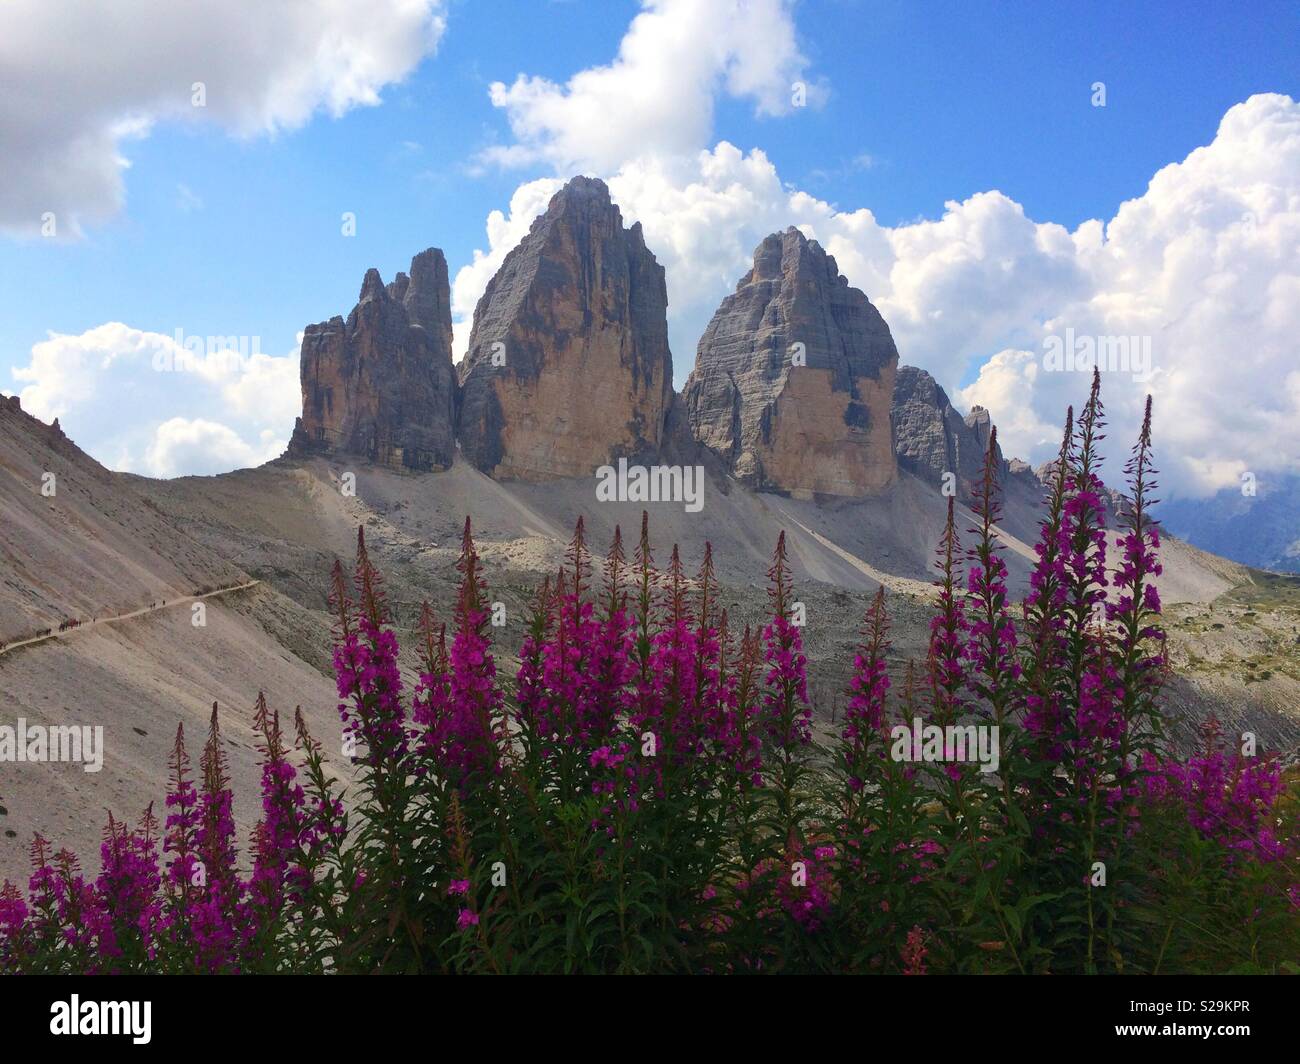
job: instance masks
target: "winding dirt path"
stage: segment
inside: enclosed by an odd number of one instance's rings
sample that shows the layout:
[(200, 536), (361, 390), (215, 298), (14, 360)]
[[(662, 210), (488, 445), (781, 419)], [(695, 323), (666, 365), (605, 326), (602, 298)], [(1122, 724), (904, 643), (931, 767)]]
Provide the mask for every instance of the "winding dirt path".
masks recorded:
[(39, 635), (0, 647), (0, 655), (25, 646), (68, 636), (102, 625), (130, 619), (161, 610), (252, 587), (261, 583), (261, 580), (252, 580), (245, 583), (217, 589), (198, 595), (194, 595), (168, 600), (162, 603), (141, 608), (127, 613), (98, 618), (61, 631), (55, 630), (46, 635)]

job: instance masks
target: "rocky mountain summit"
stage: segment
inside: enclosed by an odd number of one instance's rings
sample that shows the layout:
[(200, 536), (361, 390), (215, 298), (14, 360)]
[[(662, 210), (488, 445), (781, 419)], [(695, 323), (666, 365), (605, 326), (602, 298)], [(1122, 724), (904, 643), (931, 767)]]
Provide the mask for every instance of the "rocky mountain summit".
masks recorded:
[[(975, 489), (981, 479), (992, 426), (991, 416), (985, 408), (975, 405), (964, 418), (953, 406), (944, 390), (925, 369), (901, 365), (896, 374), (893, 401), (893, 419), (896, 454), (900, 466), (934, 488), (943, 489), (945, 473), (954, 473), (956, 496), (961, 502), (972, 503)], [(1012, 479), (1036, 485), (1037, 479), (1028, 464), (1015, 459), (1009, 461), (1004, 458), (1000, 446), (995, 445), (999, 482), (1005, 486)]]
[[(466, 357), (454, 368), (448, 272), (442, 252), (430, 247), (388, 285), (370, 269), (353, 313), (305, 329), (301, 362), (303, 413), (295, 428), (289, 454), (350, 453), (393, 468), (423, 471), (448, 468), (458, 447), (474, 467), (498, 480), (540, 481), (587, 477), (621, 457), (641, 463), (704, 464), (716, 479), (730, 475), (749, 488), (802, 498), (874, 496), (895, 482), (901, 469), (936, 490), (954, 473), (958, 499), (971, 502), (993, 424), (978, 406), (963, 418), (928, 372), (902, 366), (888, 326), (866, 295), (840, 274), (835, 259), (795, 227), (767, 236), (755, 249), (752, 267), (722, 302), (698, 344), (696, 363), (681, 394), (674, 393), (664, 270), (646, 244), (640, 224), (627, 226), (604, 181), (577, 176), (562, 188), (497, 270), (476, 307)], [(1040, 485), (1028, 467), (997, 455), (1004, 486), (1035, 496)]]
[(448, 272), (443, 251), (432, 247), (414, 257), (409, 274), (401, 273), (386, 287), (376, 269), (367, 271), (357, 304), (346, 320), (338, 316), (305, 329), (301, 351), (302, 415), (296, 422), (289, 452), (301, 455), (319, 451), (338, 451), (366, 456), (379, 464), (416, 470), (442, 469), (450, 465), (455, 449), (454, 426), (456, 379), (451, 357), (452, 334)]
[(463, 452), (476, 467), (494, 476), (530, 480), (589, 475), (616, 457), (650, 457), (658, 452), (672, 395), (672, 362), (667, 333), (665, 271), (645, 245), (640, 223), (627, 228), (603, 181), (578, 177), (556, 194), (520, 244), (509, 253), (476, 307), (467, 355), (460, 367), (459, 437)]
[(793, 227), (764, 239), (754, 253), (753, 266), (719, 307), (699, 343), (696, 364), (683, 392), (690, 425), (696, 438), (726, 459), (734, 476), (748, 485), (806, 495), (862, 496), (889, 484), (897, 474), (889, 419), (898, 354), (886, 323), (867, 297), (840, 275), (835, 259)]

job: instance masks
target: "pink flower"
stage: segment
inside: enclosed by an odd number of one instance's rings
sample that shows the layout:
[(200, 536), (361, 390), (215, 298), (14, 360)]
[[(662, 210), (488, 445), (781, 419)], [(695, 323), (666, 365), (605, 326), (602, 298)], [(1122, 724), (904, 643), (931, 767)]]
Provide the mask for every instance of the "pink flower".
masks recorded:
[(903, 970), (903, 975), (923, 975), (927, 974), (925, 959), (929, 951), (925, 945), (926, 935), (919, 926), (914, 926), (908, 933), (902, 952)]

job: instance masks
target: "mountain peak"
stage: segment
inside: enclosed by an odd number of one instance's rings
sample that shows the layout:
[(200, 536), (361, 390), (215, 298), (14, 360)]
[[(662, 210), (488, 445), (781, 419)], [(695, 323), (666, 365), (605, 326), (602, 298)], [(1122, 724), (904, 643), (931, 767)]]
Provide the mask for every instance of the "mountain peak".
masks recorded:
[(898, 356), (887, 326), (865, 295), (840, 275), (834, 258), (794, 226), (765, 237), (755, 249), (752, 268), (719, 307), (698, 345), (696, 366), (686, 384), (684, 399), (693, 435), (728, 461), (733, 475), (752, 486), (804, 494), (867, 495), (892, 482), (896, 472), (890, 425), (893, 379)]
[(587, 476), (616, 457), (653, 453), (660, 445), (672, 392), (672, 365), (667, 336), (665, 271), (645, 245), (640, 225), (626, 228), (603, 180), (576, 176), (557, 192), (520, 244), (509, 252), (478, 303), (466, 357), (461, 366), (460, 442), (464, 454), (479, 468), (496, 476), (541, 479), (556, 476)]
[(388, 293), (385, 287), (378, 269), (371, 267), (365, 274), (359, 297), (359, 303), (364, 303), (372, 299), (388, 299)]
[(367, 269), (357, 305), (346, 320), (339, 317), (305, 328), (299, 362), (304, 411), (295, 426), (289, 449), (294, 453), (337, 452), (362, 455), (380, 463), (415, 469), (446, 468), (454, 455), (455, 372), (451, 359), (450, 296), (445, 258), (440, 250), (432, 247), (412, 259), (410, 274), (398, 273), (391, 285), (385, 286), (377, 269)]

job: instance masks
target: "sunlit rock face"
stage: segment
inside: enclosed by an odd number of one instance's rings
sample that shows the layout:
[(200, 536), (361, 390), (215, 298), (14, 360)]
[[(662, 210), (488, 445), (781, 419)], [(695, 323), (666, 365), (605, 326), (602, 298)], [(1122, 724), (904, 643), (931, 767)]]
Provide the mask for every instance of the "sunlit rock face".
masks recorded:
[(793, 227), (765, 238), (755, 251), (752, 268), (719, 307), (698, 345), (696, 365), (683, 390), (687, 415), (694, 437), (722, 457), (738, 479), (752, 487), (804, 495), (864, 496), (893, 482), (897, 472), (890, 418), (898, 355), (887, 325), (866, 296), (839, 273), (835, 259)]
[(640, 458), (658, 454), (672, 397), (672, 361), (668, 343), (665, 271), (646, 246), (639, 223), (627, 228), (603, 181), (578, 176), (559, 191), (519, 245), (508, 254), (477, 305), (467, 355), (460, 367), (459, 437), (463, 454), (478, 468), (495, 477), (533, 480), (592, 475), (597, 468), (619, 457)]

